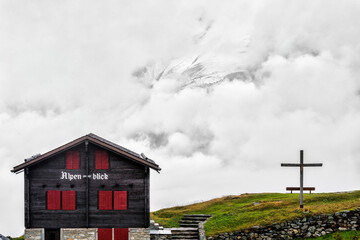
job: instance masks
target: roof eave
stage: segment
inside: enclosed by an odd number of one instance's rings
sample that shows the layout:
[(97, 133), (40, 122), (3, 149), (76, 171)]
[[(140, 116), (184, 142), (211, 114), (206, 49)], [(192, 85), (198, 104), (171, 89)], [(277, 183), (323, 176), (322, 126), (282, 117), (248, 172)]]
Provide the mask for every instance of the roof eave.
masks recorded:
[(16, 173), (21, 170), (27, 167), (40, 162), (54, 155), (66, 150), (71, 147), (75, 146), (87, 140), (98, 145), (102, 146), (119, 154), (126, 156), (134, 161), (138, 163), (149, 167), (160, 173), (161, 169), (153, 160), (154, 163), (152, 163), (129, 153), (121, 150), (111, 145), (92, 137), (88, 135), (85, 135), (66, 144), (52, 150), (30, 161), (15, 166), (11, 172)]

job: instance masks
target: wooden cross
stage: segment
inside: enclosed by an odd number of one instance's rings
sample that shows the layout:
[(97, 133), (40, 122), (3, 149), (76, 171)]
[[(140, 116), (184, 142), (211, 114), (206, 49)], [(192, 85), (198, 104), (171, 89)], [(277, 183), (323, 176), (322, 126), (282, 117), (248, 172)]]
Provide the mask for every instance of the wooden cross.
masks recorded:
[(303, 155), (303, 150), (300, 150), (300, 164), (288, 163), (281, 163), (281, 167), (300, 167), (300, 208), (303, 208), (303, 189), (304, 191), (303, 184), (303, 168), (306, 167), (322, 167), (322, 163), (308, 163), (304, 164), (303, 159), (304, 153)]

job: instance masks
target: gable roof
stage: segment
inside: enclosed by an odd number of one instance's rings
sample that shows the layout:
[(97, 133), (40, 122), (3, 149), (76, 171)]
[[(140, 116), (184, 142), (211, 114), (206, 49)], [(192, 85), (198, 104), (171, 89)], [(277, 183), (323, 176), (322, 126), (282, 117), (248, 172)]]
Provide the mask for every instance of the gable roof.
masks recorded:
[(90, 133), (77, 139), (41, 155), (36, 155), (27, 160), (23, 163), (16, 166), (10, 171), (16, 173), (22, 170), (27, 167), (31, 166), (57, 154), (82, 143), (88, 141), (94, 144), (102, 147), (116, 153), (126, 157), (131, 160), (135, 162), (149, 167), (159, 172), (162, 169), (154, 161), (146, 157), (143, 153), (139, 154), (132, 151), (98, 136), (94, 134)]

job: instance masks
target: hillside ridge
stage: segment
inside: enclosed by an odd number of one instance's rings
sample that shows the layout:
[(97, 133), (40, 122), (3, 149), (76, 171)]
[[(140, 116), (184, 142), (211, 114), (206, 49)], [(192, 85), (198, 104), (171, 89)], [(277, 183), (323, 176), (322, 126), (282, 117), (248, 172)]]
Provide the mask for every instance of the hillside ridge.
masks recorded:
[(360, 190), (348, 192), (322, 193), (304, 194), (304, 207), (310, 210), (306, 212), (299, 210), (299, 194), (273, 193), (250, 193), (226, 196), (188, 205), (162, 209), (151, 213), (151, 218), (165, 227), (179, 227), (179, 221), (184, 214), (211, 214), (214, 216), (205, 223), (206, 235), (211, 236), (227, 232), (233, 232), (257, 226), (263, 226), (268, 224), (286, 222), (298, 218), (311, 216), (319, 214), (332, 214), (339, 211), (354, 209), (360, 207)]

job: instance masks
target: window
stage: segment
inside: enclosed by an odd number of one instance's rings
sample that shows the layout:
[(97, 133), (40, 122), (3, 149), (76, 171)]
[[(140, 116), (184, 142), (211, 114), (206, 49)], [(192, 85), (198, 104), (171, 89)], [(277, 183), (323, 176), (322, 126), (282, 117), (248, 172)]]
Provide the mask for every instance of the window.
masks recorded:
[(50, 190), (48, 191), (47, 192), (47, 209), (50, 210), (60, 210), (60, 191), (58, 190)]
[(59, 209), (66, 210), (75, 210), (76, 208), (76, 195), (75, 191), (66, 191), (54, 190), (50, 190), (48, 191), (47, 192), (47, 209), (50, 210), (61, 210)]
[(104, 150), (97, 150), (95, 153), (95, 169), (109, 169), (108, 152)]
[(75, 191), (62, 191), (62, 209), (65, 210), (74, 210), (76, 209), (75, 204), (76, 206), (75, 195)]
[(125, 191), (114, 191), (114, 210), (126, 210), (127, 208), (127, 192)]
[[(114, 191), (114, 195), (112, 191), (99, 191), (99, 210), (126, 210), (127, 208), (127, 192), (125, 191)], [(114, 202), (114, 205), (111, 204)]]
[(67, 151), (66, 156), (66, 169), (79, 169), (79, 151), (77, 150), (73, 151)]
[(99, 191), (99, 210), (112, 210), (112, 191)]

